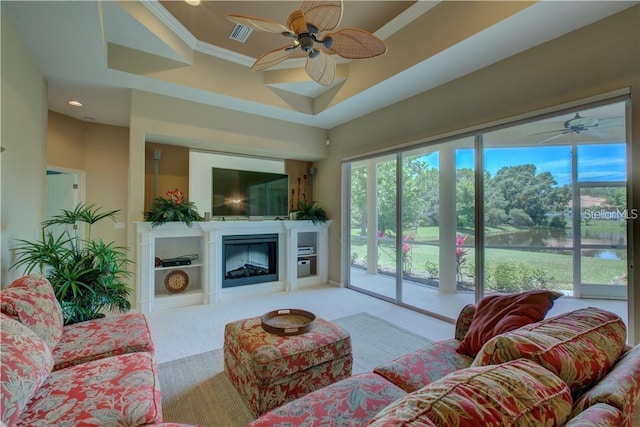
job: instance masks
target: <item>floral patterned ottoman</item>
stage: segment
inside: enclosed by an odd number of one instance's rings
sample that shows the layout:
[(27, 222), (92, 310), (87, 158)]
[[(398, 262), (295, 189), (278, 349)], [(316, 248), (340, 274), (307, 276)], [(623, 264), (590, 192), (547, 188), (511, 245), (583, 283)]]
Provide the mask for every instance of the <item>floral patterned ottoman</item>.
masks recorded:
[(281, 336), (269, 333), (262, 328), (260, 316), (236, 321), (225, 325), (224, 350), (224, 358), (225, 370), (232, 383), (256, 417), (265, 412), (320, 388), (350, 376), (352, 369), (351, 339), (348, 333), (335, 324), (319, 317), (316, 318), (310, 331), (299, 335), (289, 336)]

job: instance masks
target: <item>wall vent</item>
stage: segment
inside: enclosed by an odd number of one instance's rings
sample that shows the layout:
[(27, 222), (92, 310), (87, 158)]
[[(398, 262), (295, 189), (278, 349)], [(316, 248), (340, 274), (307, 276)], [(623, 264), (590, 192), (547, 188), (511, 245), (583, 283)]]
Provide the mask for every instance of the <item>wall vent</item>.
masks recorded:
[(239, 24), (236, 24), (231, 33), (230, 36), (231, 39), (243, 43), (247, 40), (252, 31), (252, 29)]

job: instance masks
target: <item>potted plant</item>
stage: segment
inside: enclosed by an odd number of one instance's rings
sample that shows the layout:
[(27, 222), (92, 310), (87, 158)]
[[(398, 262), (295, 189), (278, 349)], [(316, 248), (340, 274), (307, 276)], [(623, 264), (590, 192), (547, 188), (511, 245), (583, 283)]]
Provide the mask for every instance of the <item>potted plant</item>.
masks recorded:
[[(33, 242), (21, 239), (15, 250), (17, 258), (11, 268), (25, 267), (26, 275), (33, 272), (45, 275), (50, 282), (61, 305), (65, 325), (105, 316), (104, 310), (126, 312), (130, 310), (131, 304), (128, 298), (133, 289), (122, 281), (132, 273), (126, 268), (130, 262), (127, 258), (125, 248), (106, 243), (101, 239), (92, 239), (91, 235), (92, 225), (108, 217), (115, 222), (115, 215), (120, 210), (104, 211), (91, 205), (79, 204), (73, 211), (61, 210), (61, 213), (42, 223), (40, 240)], [(79, 232), (79, 224), (87, 224), (85, 238)], [(55, 226), (59, 231), (50, 231)]]
[(300, 200), (297, 206), (297, 210), (295, 211), (297, 220), (311, 220), (315, 224), (319, 222), (324, 223), (328, 221), (327, 215), (323, 208), (319, 207), (317, 201), (312, 201)]
[(201, 221), (204, 219), (197, 211), (194, 203), (185, 201), (183, 193), (177, 188), (166, 192), (167, 197), (156, 197), (153, 201), (149, 211), (144, 213), (145, 221), (152, 222), (152, 228), (167, 222), (183, 222), (190, 227), (193, 221)]

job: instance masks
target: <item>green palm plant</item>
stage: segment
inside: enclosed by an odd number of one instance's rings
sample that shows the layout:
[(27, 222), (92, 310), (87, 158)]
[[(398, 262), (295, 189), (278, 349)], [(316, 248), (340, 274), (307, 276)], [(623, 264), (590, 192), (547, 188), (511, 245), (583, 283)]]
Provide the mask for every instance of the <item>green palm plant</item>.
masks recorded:
[[(16, 259), (11, 268), (24, 268), (26, 274), (37, 273), (45, 275), (50, 282), (61, 305), (65, 324), (75, 323), (104, 316), (104, 310), (124, 312), (130, 310), (131, 304), (128, 298), (133, 290), (123, 280), (132, 274), (127, 267), (130, 262), (126, 254), (126, 248), (107, 243), (100, 239), (91, 239), (92, 225), (99, 221), (109, 218), (115, 222), (115, 215), (119, 210), (104, 211), (91, 205), (79, 204), (72, 210), (61, 210), (61, 213), (42, 223), (40, 240), (36, 241), (18, 240), (18, 245), (15, 249)], [(85, 238), (81, 237), (78, 226), (82, 223), (87, 224)], [(54, 231), (50, 230), (57, 226), (62, 226)]]

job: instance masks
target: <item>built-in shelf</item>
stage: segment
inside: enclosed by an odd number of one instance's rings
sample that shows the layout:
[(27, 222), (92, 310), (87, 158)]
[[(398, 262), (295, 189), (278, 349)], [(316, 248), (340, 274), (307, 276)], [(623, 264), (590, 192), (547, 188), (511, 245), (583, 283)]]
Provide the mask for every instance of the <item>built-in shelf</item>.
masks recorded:
[[(302, 287), (328, 283), (328, 230), (331, 222), (314, 224), (310, 221), (239, 221), (213, 221), (192, 223), (191, 228), (183, 223), (169, 223), (156, 227), (147, 222), (136, 223), (137, 231), (137, 277), (136, 289), (139, 312), (147, 313), (158, 310), (191, 305), (214, 304), (222, 299), (278, 291), (292, 291)], [(257, 235), (262, 234), (278, 234), (278, 276), (276, 281), (222, 289), (222, 277), (223, 235)], [(189, 284), (184, 292), (170, 293), (164, 285), (165, 278), (172, 270), (182, 270), (189, 276)], [(175, 258), (182, 256), (196, 257), (190, 265), (171, 266), (167, 267), (155, 266), (155, 259)], [(308, 260), (308, 274), (298, 275), (298, 260)], [(313, 253), (298, 254), (298, 247), (313, 247)]]

